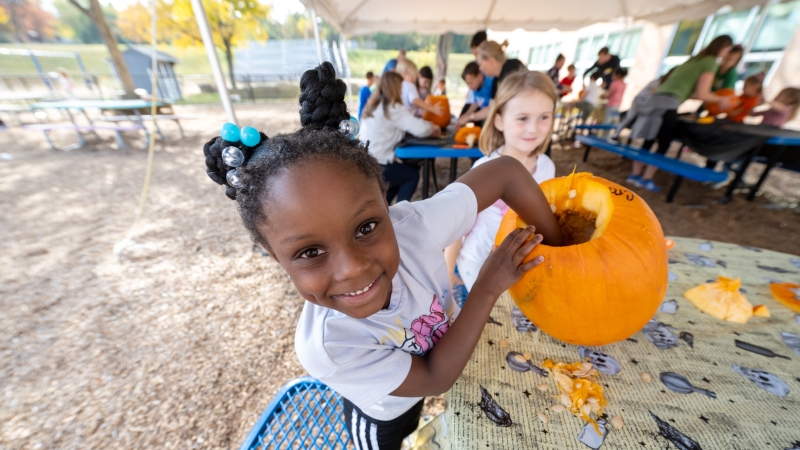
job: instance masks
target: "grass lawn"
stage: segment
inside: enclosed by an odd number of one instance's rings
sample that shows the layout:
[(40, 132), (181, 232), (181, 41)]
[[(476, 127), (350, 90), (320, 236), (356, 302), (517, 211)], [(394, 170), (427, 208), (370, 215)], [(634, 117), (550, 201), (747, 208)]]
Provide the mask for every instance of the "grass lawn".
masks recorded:
[[(90, 73), (103, 75), (112, 73), (109, 64), (104, 61), (109, 56), (105, 46), (101, 44), (0, 44), (0, 47), (22, 49), (69, 52), (78, 52)], [(159, 46), (160, 50), (177, 57), (181, 61), (175, 66), (177, 74), (207, 74), (211, 71), (204, 48), (200, 46), (184, 48), (163, 45)], [(367, 71), (381, 72), (387, 60), (396, 57), (397, 52), (393, 50), (372, 50), (356, 49), (348, 52), (352, 75), (355, 78), (364, 78)], [(37, 74), (36, 68), (28, 56), (20, 56), (0, 55), (0, 74)], [(81, 72), (77, 63), (73, 58), (62, 58), (40, 57), (39, 60), (45, 71), (51, 71), (63, 66), (72, 74)], [(450, 54), (448, 75), (458, 76), (466, 63), (473, 59), (472, 54)], [(435, 52), (415, 52), (408, 52), (408, 57), (420, 67), (428, 65), (435, 69)], [(224, 71), (228, 73), (223, 51), (217, 52)], [(125, 45), (121, 45), (121, 50), (125, 50)]]

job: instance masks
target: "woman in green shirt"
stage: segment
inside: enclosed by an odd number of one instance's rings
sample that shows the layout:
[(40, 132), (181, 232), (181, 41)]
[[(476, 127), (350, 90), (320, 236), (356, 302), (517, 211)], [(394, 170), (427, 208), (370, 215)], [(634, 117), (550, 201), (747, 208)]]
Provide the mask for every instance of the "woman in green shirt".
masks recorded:
[(716, 91), (724, 88), (735, 89), (735, 84), (739, 76), (737, 67), (743, 55), (743, 47), (737, 44), (732, 47), (730, 51), (721, 62), (715, 77), (712, 91)]
[[(643, 105), (633, 126), (630, 139), (645, 139), (641, 147), (649, 152), (657, 136), (658, 140), (658, 153), (663, 154), (667, 151), (675, 135), (678, 122), (677, 108), (686, 100), (690, 98), (698, 99), (708, 103), (718, 103), (722, 109), (728, 108), (730, 99), (712, 94), (712, 86), (718, 67), (717, 60), (726, 56), (734, 45), (729, 35), (722, 35), (713, 39), (706, 48), (674, 70), (672, 74), (656, 91), (649, 101)], [(652, 180), (658, 168), (650, 165), (644, 171), (644, 163), (634, 161), (631, 175), (627, 178), (626, 182), (653, 192), (661, 191)]]

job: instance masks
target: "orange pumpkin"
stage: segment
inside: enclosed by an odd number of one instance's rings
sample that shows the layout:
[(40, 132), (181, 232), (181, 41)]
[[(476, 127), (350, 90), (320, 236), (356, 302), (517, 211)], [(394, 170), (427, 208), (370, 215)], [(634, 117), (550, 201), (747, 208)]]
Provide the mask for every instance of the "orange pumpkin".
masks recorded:
[(728, 88), (724, 88), (718, 90), (713, 93), (719, 96), (728, 97), (730, 101), (729, 105), (731, 105), (726, 109), (721, 109), (717, 103), (706, 103), (706, 108), (710, 115), (715, 116), (719, 114), (726, 113), (738, 107), (741, 103), (738, 97), (733, 89)]
[[(667, 251), (661, 226), (653, 212), (639, 196), (624, 187), (588, 173), (573, 174), (543, 182), (541, 187), (557, 218), (564, 235), (564, 247), (553, 247), (540, 244), (527, 257), (526, 262), (542, 254), (545, 262), (524, 275), (509, 291), (516, 304), (529, 319), (545, 332), (562, 341), (578, 345), (599, 346), (626, 339), (638, 331), (650, 320), (661, 304), (667, 290)], [(524, 225), (513, 210), (509, 210), (502, 220), (495, 242), (498, 246), (512, 230)]]
[(470, 123), (463, 127), (459, 129), (456, 133), (454, 137), (454, 141), (459, 144), (468, 144), (467, 140), (468, 136), (473, 135), (475, 141), (480, 135), (481, 131), (481, 127), (475, 125)]
[(770, 289), (773, 297), (782, 304), (794, 312), (800, 313), (800, 285), (786, 282), (784, 283), (770, 283)]
[(436, 115), (424, 110), (422, 118), (435, 124), (443, 128), (450, 124), (451, 118), (449, 103), (447, 96), (438, 96), (428, 95), (425, 100), (426, 104), (439, 105), (443, 113), (439, 115)]

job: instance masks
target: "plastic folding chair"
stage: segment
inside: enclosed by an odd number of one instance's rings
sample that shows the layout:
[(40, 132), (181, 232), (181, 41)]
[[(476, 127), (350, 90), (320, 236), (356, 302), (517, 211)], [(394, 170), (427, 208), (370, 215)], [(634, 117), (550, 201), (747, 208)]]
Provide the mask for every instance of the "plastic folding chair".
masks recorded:
[(289, 382), (281, 388), (262, 414), (240, 448), (240, 450), (295, 449), (343, 450), (351, 448), (349, 432), (343, 420), (343, 406), (340, 395), (323, 383), (313, 377), (300, 377)]

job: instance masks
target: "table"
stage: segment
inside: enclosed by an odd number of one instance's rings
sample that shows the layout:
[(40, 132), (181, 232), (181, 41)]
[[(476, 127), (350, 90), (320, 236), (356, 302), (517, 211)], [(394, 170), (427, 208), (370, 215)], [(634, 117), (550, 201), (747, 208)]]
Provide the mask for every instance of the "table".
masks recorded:
[[(609, 355), (621, 364), (622, 370), (614, 375), (599, 374), (609, 404), (606, 413), (623, 417), (624, 425), (619, 431), (610, 426), (602, 449), (648, 449), (652, 448), (711, 449), (774, 449), (797, 448), (800, 440), (800, 348), (791, 349), (782, 339), (781, 331), (800, 336), (800, 318), (773, 299), (769, 291), (769, 281), (798, 281), (800, 277), (800, 257), (744, 246), (684, 238), (672, 238), (677, 245), (669, 252), (669, 287), (661, 309), (654, 318), (663, 332), (672, 333), (674, 343), (661, 350), (640, 331), (625, 341), (593, 349)], [(447, 410), (418, 432), (417, 441), (435, 442), (430, 448), (475, 449), (516, 449), (533, 448), (556, 449), (587, 449), (578, 437), (586, 423), (568, 412), (556, 413), (548, 409), (557, 402), (555, 381), (532, 372), (516, 373), (505, 366), (508, 351), (531, 352), (533, 364), (540, 365), (545, 358), (572, 362), (580, 360), (578, 346), (562, 343), (539, 331), (519, 332), (512, 323), (513, 302), (506, 293), (497, 303), (491, 316), (497, 322), (488, 323), (471, 360), (453, 387), (446, 395)], [(773, 318), (754, 317), (746, 325), (725, 322), (699, 312), (682, 294), (688, 289), (713, 279), (720, 275), (741, 277), (743, 289), (751, 304), (767, 304)], [(733, 370), (733, 365), (764, 370), (780, 378), (789, 388), (789, 393), (782, 397), (772, 394)], [(716, 392), (715, 400), (698, 393), (681, 394), (668, 389), (660, 380), (659, 374), (669, 371), (684, 375), (693, 385)], [(513, 423), (511, 427), (496, 426), (480, 409), (481, 385), (509, 415)], [(736, 339), (767, 348), (790, 359), (770, 358), (737, 348), (734, 343)], [(550, 423), (542, 423), (537, 417), (538, 410), (546, 413)], [(536, 389), (542, 382), (550, 386), (548, 393)], [(647, 372), (653, 380), (645, 383), (639, 372)], [(678, 432), (686, 436), (682, 446), (674, 445), (680, 437)], [(504, 338), (509, 347), (499, 345)]]
[[(95, 108), (102, 110), (133, 110), (137, 119), (133, 122), (144, 129), (146, 138), (145, 147), (149, 144), (150, 135), (143, 122), (139, 110), (146, 108), (152, 108), (153, 102), (135, 99), (129, 100), (68, 100), (41, 102), (34, 103), (31, 107), (34, 109), (56, 109), (66, 111), (71, 123), (73, 124), (78, 138), (78, 143), (72, 147), (77, 148), (81, 147), (86, 144), (81, 131), (84, 130), (91, 131), (99, 140), (99, 136), (94, 129), (94, 124), (92, 120), (86, 112), (87, 109)], [(76, 123), (71, 111), (73, 109), (79, 110), (86, 118), (89, 122), (90, 128), (81, 127)], [(163, 106), (163, 102), (156, 102), (156, 106)], [(49, 143), (53, 146), (52, 142)]]
[(742, 182), (745, 173), (751, 163), (763, 149), (764, 145), (773, 145), (779, 147), (778, 151), (774, 152), (768, 160), (767, 165), (759, 180), (756, 185), (749, 187), (748, 201), (752, 201), (771, 170), (780, 159), (787, 147), (800, 147), (800, 132), (792, 130), (766, 126), (743, 124), (727, 124), (722, 126), (723, 129), (743, 134), (768, 138), (765, 143), (754, 148), (746, 154), (745, 159), (740, 165), (736, 172), (734, 180), (727, 188), (722, 200), (724, 204), (731, 200), (733, 192)]
[[(401, 159), (423, 159), (423, 174), (422, 197), (424, 199), (429, 197), (429, 180), (432, 166), (435, 158), (451, 158), (450, 173), (449, 183), (455, 182), (457, 171), (457, 159), (460, 157), (479, 158), (484, 156), (482, 152), (476, 147), (472, 148), (453, 148), (454, 142), (450, 139), (433, 138), (415, 139), (408, 138), (401, 142), (395, 150), (396, 156)], [(435, 180), (435, 170), (433, 174)]]

